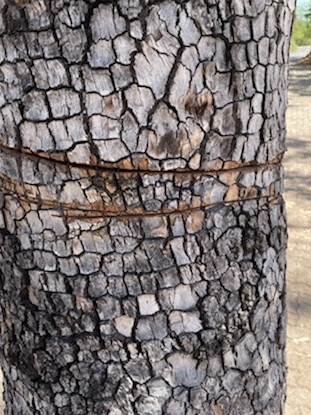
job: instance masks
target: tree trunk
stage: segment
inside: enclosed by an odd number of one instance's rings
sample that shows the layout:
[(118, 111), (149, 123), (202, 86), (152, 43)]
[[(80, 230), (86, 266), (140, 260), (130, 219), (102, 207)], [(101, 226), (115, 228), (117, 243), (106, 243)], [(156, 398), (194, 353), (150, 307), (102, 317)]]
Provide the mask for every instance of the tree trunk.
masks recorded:
[(300, 64), (307, 65), (311, 65), (311, 51), (309, 54), (298, 61), (297, 64), (302, 65)]
[(286, 228), (282, 189), (282, 156), (285, 149), (285, 116), (289, 42), (294, 0), (169, 1), (4, 0), (0, 2), (1, 145), (0, 176), (2, 214), (0, 218), (1, 360), (5, 382), (6, 415), (130, 414), (151, 415), (283, 415), (285, 388), (285, 264)]

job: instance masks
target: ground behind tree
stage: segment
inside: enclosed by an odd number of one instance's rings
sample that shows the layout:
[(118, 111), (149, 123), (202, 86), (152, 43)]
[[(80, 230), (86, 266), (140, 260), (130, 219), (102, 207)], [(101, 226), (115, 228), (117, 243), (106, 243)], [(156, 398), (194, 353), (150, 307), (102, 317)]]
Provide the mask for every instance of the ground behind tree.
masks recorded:
[(286, 174), (285, 187), (285, 194), (288, 218), (289, 242), (287, 259), (288, 263), (287, 279), (288, 285), (288, 369), (288, 387), (287, 410), (286, 415), (305, 415), (311, 413), (311, 379), (310, 375), (311, 367), (311, 282), (310, 259), (311, 237), (311, 109), (311, 66), (292, 65), (290, 72), (290, 79), (289, 102), (287, 117), (288, 139), (288, 150), (284, 162)]

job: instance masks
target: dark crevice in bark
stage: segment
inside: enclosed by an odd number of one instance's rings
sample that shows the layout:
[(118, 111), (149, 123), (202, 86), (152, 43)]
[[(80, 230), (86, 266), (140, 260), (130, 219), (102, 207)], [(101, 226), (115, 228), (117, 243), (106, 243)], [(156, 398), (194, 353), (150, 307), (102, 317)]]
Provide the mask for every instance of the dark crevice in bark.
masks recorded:
[(245, 162), (241, 164), (237, 163), (236, 167), (231, 167), (223, 169), (213, 169), (209, 170), (199, 169), (195, 170), (189, 169), (175, 170), (160, 170), (128, 169), (116, 167), (112, 167), (88, 164), (70, 162), (54, 159), (51, 157), (46, 157), (21, 149), (11, 148), (0, 144), (0, 150), (9, 154), (15, 154), (20, 157), (22, 156), (34, 160), (40, 161), (49, 165), (57, 165), (67, 167), (79, 168), (93, 171), (96, 170), (104, 172), (110, 172), (118, 174), (127, 173), (135, 175), (147, 173), (151, 175), (157, 175), (173, 173), (176, 174), (191, 174), (195, 175), (200, 173), (211, 174), (223, 171), (232, 171), (246, 169), (252, 169), (275, 165), (281, 165), (283, 154), (280, 155), (275, 159), (265, 163)]

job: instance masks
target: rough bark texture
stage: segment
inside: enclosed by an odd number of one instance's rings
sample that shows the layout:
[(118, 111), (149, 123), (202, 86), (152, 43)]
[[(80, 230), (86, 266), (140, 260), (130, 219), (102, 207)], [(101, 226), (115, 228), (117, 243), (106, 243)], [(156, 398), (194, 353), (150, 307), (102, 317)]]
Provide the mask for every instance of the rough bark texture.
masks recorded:
[(0, 218), (1, 359), (5, 380), (6, 415), (106, 414), (113, 415), (283, 415), (285, 380), (285, 285), (284, 281), (286, 229), (282, 192), (281, 158), (285, 148), (285, 118), (288, 50), (294, 0), (128, 1), (0, 0), (0, 178), (2, 211)]

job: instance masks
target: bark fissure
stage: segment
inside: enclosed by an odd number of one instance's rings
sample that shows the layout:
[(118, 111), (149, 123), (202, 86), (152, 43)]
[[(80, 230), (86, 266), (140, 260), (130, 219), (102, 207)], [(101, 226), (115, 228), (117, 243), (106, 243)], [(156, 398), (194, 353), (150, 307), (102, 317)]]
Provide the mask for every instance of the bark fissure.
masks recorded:
[(0, 151), (9, 155), (13, 155), (17, 158), (20, 159), (24, 157), (34, 161), (45, 163), (49, 166), (56, 166), (58, 165), (68, 169), (75, 168), (85, 170), (92, 172), (97, 171), (105, 173), (118, 174), (142, 174), (146, 173), (151, 175), (168, 174), (172, 173), (177, 175), (184, 174), (195, 174), (199, 175), (200, 173), (209, 174), (238, 171), (245, 169), (254, 169), (277, 165), (281, 166), (285, 152), (280, 153), (275, 159), (269, 160), (264, 163), (251, 162), (224, 162), (223, 166), (213, 169), (186, 169), (158, 170), (130, 169), (126, 168), (104, 166), (100, 164), (85, 164), (70, 162), (60, 159), (53, 159), (44, 154), (35, 153), (23, 148), (19, 148), (19, 149), (7, 147), (0, 144)]

